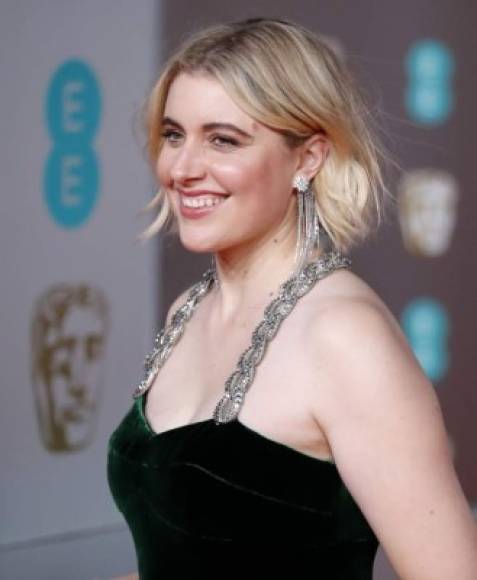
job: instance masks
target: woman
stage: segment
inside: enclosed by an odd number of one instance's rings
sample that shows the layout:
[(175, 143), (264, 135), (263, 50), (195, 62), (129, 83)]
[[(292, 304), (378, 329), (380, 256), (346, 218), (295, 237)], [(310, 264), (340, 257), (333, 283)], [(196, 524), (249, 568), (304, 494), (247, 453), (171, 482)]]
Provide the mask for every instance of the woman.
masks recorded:
[(343, 63), (320, 39), (298, 25), (278, 20), (256, 19), (213, 27), (193, 36), (169, 61), (151, 94), (148, 107), (149, 150), (162, 188), (148, 208), (161, 206), (157, 219), (144, 234), (148, 238), (170, 223), (188, 250), (213, 254), (213, 268), (173, 303), (153, 351), (146, 359), (144, 379), (134, 393), (134, 404), (110, 439), (108, 475), (112, 493), (133, 534), (141, 579), (181, 577), (193, 573), (210, 577), (274, 574), (350, 580), (371, 578), (375, 553), (380, 541), (399, 577), (414, 580), (477, 579), (477, 534), (475, 524), (456, 476), (438, 401), (390, 311), (372, 289), (350, 270), (351, 261), (343, 255), (380, 222), (383, 186), (378, 160), (379, 153), (363, 101)]

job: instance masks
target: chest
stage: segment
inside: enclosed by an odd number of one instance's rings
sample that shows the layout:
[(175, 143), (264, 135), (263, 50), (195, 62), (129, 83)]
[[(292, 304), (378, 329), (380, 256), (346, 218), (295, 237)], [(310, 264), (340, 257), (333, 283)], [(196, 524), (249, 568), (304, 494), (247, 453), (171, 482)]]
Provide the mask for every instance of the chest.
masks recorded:
[[(311, 414), (310, 395), (316, 386), (315, 368), (311, 362), (306, 342), (308, 318), (306, 304), (303, 309), (292, 312), (282, 323), (275, 337), (268, 343), (263, 358), (256, 368), (255, 376), (245, 396), (238, 419), (247, 426), (265, 436), (313, 457), (328, 458), (331, 454), (325, 435), (315, 417)], [(252, 333), (261, 318), (259, 311), (241, 317), (220, 332), (212, 332), (208, 329), (205, 312), (200, 316), (196, 315), (187, 324), (182, 336), (174, 347), (148, 392), (146, 414), (153, 429), (158, 432), (212, 417), (215, 408), (225, 391), (225, 382), (234, 370), (243, 351), (250, 346)]]

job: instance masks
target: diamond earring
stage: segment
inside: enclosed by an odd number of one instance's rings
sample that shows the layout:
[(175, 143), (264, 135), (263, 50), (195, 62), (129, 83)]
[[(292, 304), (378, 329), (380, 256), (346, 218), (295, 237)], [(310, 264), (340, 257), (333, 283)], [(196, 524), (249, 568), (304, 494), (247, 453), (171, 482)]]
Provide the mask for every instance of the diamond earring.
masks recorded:
[(319, 220), (316, 210), (314, 194), (310, 187), (310, 183), (303, 175), (297, 175), (293, 180), (293, 186), (297, 191), (298, 214), (297, 235), (297, 239), (295, 257), (295, 275), (298, 274), (307, 263), (311, 257), (315, 249), (319, 248), (319, 239), (320, 235), (319, 226)]
[(307, 190), (309, 186), (309, 182), (308, 181), (305, 177), (301, 175), (298, 175), (294, 177), (293, 182), (293, 187), (299, 191), (299, 192), (303, 193)]

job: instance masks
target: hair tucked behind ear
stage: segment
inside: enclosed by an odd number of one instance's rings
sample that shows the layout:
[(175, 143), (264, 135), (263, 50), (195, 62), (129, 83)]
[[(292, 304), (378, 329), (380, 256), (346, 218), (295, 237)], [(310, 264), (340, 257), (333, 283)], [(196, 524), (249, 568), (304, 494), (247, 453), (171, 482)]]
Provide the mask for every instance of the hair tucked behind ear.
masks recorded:
[[(149, 96), (146, 107), (149, 157), (155, 166), (162, 144), (161, 127), (168, 91), (175, 78), (181, 73), (202, 73), (218, 80), (237, 105), (259, 122), (282, 133), (288, 147), (293, 148), (315, 133), (323, 131), (330, 141), (330, 153), (312, 183), (319, 219), (335, 248), (345, 252), (377, 228), (383, 218), (384, 198), (391, 195), (384, 185), (379, 158), (385, 159), (384, 149), (372, 127), (372, 116), (365, 99), (345, 63), (325, 41), (302, 26), (287, 21), (258, 18), (209, 27), (190, 37), (177, 52), (170, 57)], [(154, 222), (139, 236), (146, 240), (165, 227), (167, 231), (175, 231), (175, 224), (167, 198), (160, 190), (143, 211), (159, 208), (159, 212)]]

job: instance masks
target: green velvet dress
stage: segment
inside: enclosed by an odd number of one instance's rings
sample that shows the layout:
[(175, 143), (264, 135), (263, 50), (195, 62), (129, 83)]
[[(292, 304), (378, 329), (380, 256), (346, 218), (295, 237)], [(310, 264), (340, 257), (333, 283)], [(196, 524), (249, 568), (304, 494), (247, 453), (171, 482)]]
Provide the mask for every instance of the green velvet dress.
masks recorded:
[(135, 400), (131, 408), (110, 438), (108, 460), (108, 479), (111, 492), (131, 531), (136, 550), (140, 580), (149, 580), (193, 577), (222, 578), (242, 576), (272, 578), (290, 574), (290, 578), (304, 578), (307, 573), (316, 580), (370, 580), (378, 541), (344, 484), (334, 463), (313, 458), (285, 445), (265, 437), (236, 420), (218, 426), (213, 420), (206, 420), (155, 434), (144, 417), (145, 396)]
[(326, 580), (371, 580), (378, 540), (344, 484), (334, 462), (314, 458), (257, 432), (242, 423), (239, 418), (219, 424), (213, 418), (155, 433), (147, 421), (145, 410), (147, 396), (147, 391), (137, 398), (109, 439), (107, 474), (111, 492), (131, 531), (136, 551), (140, 580), (164, 580), (186, 578), (226, 579), (231, 578), (280, 578)]

